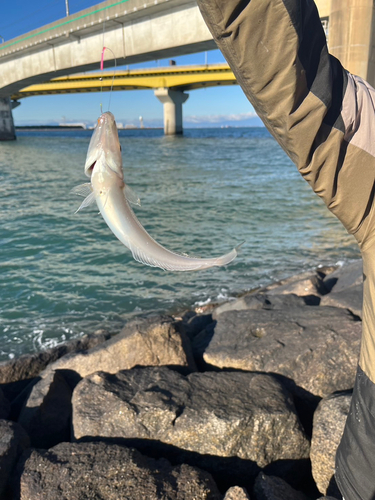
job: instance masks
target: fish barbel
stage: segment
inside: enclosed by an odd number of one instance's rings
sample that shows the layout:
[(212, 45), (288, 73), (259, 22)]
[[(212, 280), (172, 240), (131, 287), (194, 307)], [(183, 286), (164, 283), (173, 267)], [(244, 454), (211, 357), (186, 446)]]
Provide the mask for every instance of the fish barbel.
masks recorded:
[(137, 261), (150, 266), (172, 271), (187, 271), (205, 269), (215, 266), (224, 266), (233, 260), (237, 255), (237, 247), (227, 254), (214, 258), (196, 258), (178, 254), (168, 250), (154, 240), (143, 227), (135, 215), (129, 203), (140, 204), (138, 199), (124, 181), (121, 151), (116, 123), (113, 114), (105, 111), (99, 118), (89, 145), (84, 171), (92, 182), (73, 188), (74, 193), (86, 197), (77, 211), (89, 205), (95, 201), (106, 223), (117, 238), (132, 252), (133, 258)]

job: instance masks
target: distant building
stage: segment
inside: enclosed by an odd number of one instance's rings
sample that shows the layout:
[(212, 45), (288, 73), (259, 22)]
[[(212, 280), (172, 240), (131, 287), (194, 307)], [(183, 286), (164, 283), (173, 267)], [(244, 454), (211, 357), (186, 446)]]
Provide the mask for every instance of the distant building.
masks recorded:
[(58, 124), (60, 125), (58, 126), (63, 127), (71, 127), (78, 128), (87, 129), (87, 124), (82, 122), (70, 123), (63, 122)]

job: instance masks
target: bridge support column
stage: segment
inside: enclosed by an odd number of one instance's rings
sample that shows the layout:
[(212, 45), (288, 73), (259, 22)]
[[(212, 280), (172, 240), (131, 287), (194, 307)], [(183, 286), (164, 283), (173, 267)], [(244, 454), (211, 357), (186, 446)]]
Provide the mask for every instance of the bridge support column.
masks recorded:
[(344, 67), (352, 73), (360, 76), (366, 80), (373, 86), (375, 85), (375, 57), (373, 48), (375, 41), (375, 17), (374, 4), (373, 0), (347, 0), (344, 2), (341, 0), (331, 0), (331, 10), (329, 20), (329, 49), (332, 54), (340, 60)]
[(10, 98), (0, 98), (0, 141), (15, 140), (16, 138), (14, 125), (12, 113), (12, 107), (11, 103)]
[(188, 98), (190, 96), (182, 91), (177, 91), (166, 88), (159, 88), (154, 91), (155, 96), (163, 103), (164, 111), (164, 131), (165, 135), (181, 135), (183, 132), (182, 105)]

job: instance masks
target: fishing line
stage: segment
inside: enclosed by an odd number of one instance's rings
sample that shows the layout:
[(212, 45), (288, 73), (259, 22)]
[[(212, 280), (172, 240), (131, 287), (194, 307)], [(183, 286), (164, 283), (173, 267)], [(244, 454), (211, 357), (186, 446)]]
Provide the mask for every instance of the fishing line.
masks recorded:
[[(114, 59), (114, 68), (110, 90), (108, 106), (108, 110), (109, 112), (111, 102), (111, 98), (114, 84), (115, 75), (117, 67), (117, 60), (112, 50), (108, 47), (103, 46), (102, 52), (101, 55), (101, 60), (100, 67), (101, 71), (103, 71), (104, 63), (104, 54), (105, 50), (106, 50), (110, 51)], [(101, 89), (101, 96), (102, 98), (103, 88), (103, 78), (100, 78), (101, 82), (102, 82)], [(102, 114), (102, 101), (100, 104), (101, 112)]]
[[(109, 97), (108, 107), (108, 111), (109, 111), (111, 102), (111, 98), (113, 89), (115, 75), (117, 67), (117, 60), (112, 50), (104, 45), (105, 25), (105, 20), (104, 18), (103, 27), (103, 40), (102, 44), (103, 46), (101, 54), (100, 69), (102, 71), (103, 76), (104, 62), (104, 54), (106, 50), (110, 51), (114, 59), (114, 69), (113, 73), (112, 80)], [(101, 92), (100, 107), (101, 115), (103, 112), (102, 100), (103, 92), (103, 77), (101, 76), (99, 79), (101, 82)]]

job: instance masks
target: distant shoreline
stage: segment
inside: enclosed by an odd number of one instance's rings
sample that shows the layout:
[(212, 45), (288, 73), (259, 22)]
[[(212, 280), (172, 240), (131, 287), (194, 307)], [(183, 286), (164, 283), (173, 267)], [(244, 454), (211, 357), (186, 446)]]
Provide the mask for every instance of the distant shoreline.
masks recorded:
[[(15, 130), (93, 130), (93, 128), (86, 128), (81, 125), (25, 125), (23, 126), (15, 126)], [(163, 129), (163, 127), (146, 127), (142, 128), (136, 127), (124, 127), (117, 130), (148, 130), (153, 129), (151, 130)]]
[[(86, 128), (81, 125), (23, 125), (25, 126), (19, 125), (20, 126), (15, 126), (15, 130), (70, 130), (68, 129), (77, 130), (93, 130), (93, 127), (86, 127)], [(221, 125), (223, 126), (210, 126), (192, 127), (186, 126), (183, 128), (187, 130), (206, 129), (227, 129), (260, 128), (264, 129), (265, 127), (261, 125), (259, 127), (258, 125), (254, 126), (253, 125), (239, 126)], [(158, 127), (128, 127), (118, 128), (118, 130), (163, 130), (162, 126)]]

